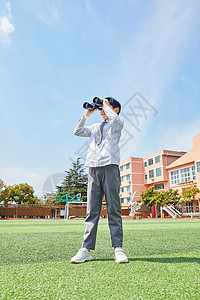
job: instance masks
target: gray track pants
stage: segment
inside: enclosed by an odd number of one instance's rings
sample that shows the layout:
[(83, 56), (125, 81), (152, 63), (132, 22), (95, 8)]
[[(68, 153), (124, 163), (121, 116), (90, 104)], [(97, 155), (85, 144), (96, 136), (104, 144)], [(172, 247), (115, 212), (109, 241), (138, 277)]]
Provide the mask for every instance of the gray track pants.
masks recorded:
[(121, 206), (119, 194), (120, 188), (120, 174), (118, 165), (111, 164), (106, 166), (101, 167), (89, 168), (88, 182), (87, 197), (87, 216), (85, 220), (85, 226), (84, 241), (82, 247), (88, 248), (94, 250), (95, 248), (97, 230), (102, 204), (102, 200), (104, 193), (105, 195), (108, 215), (108, 219), (111, 237), (112, 243), (112, 247), (122, 247), (123, 234), (122, 225), (121, 210)]

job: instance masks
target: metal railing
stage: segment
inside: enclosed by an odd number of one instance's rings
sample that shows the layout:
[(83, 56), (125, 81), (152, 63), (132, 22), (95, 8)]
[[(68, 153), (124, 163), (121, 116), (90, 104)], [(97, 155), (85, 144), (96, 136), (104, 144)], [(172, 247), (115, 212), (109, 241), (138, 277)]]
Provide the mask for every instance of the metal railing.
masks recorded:
[(176, 218), (178, 217), (179, 218), (183, 217), (182, 216), (182, 214), (172, 205), (164, 205), (163, 207), (163, 211), (164, 209), (171, 217)]

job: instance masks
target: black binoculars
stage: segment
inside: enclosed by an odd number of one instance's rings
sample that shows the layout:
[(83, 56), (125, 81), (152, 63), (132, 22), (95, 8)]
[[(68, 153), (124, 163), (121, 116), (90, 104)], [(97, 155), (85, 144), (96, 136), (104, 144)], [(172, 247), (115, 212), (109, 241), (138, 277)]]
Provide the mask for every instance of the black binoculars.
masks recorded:
[(94, 98), (92, 103), (85, 102), (83, 105), (83, 108), (86, 109), (87, 109), (92, 111), (96, 109), (101, 110), (102, 110), (103, 100), (97, 97)]

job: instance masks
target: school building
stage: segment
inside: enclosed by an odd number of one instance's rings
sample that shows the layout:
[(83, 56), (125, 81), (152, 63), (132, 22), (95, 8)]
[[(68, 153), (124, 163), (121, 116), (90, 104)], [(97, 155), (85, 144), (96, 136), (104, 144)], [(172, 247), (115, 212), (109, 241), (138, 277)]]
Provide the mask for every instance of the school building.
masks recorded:
[[(187, 152), (179, 151), (163, 150), (147, 156), (143, 158), (130, 157), (120, 162), (120, 173), (121, 179), (120, 196), (122, 205), (122, 209), (126, 207), (130, 206), (131, 197), (134, 193), (134, 201), (142, 202), (141, 201), (140, 193), (147, 188), (153, 186), (155, 190), (179, 189), (180, 194), (183, 189), (193, 186), (195, 183), (200, 190), (200, 133), (197, 136), (193, 138), (193, 148)], [(193, 214), (194, 215), (199, 215), (200, 207), (200, 194), (196, 194), (196, 200), (197, 201), (179, 204), (178, 209), (185, 216)], [(144, 206), (142, 206), (141, 213), (145, 216), (150, 215), (150, 210), (146, 211)]]

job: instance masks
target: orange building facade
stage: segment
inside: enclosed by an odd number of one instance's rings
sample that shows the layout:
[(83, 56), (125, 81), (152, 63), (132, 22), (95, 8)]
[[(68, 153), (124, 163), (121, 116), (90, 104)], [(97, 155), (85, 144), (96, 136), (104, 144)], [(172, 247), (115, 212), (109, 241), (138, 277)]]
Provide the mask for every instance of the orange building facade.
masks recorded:
[(144, 190), (144, 175), (143, 160), (144, 159), (140, 158), (131, 157), (122, 161), (120, 164), (120, 171), (121, 181), (120, 196), (122, 205), (123, 203), (125, 204), (129, 203), (131, 199), (131, 195), (136, 191), (135, 198), (133, 198), (139, 202), (141, 201), (140, 193)]
[[(142, 158), (131, 157), (125, 160), (121, 161), (120, 166), (121, 186), (120, 191), (120, 195), (122, 206), (122, 208), (130, 204), (131, 196), (135, 193), (134, 200), (135, 201), (141, 202), (140, 194), (147, 188), (153, 186), (155, 190), (179, 189), (180, 195), (182, 190), (195, 184), (200, 190), (200, 134), (193, 139), (193, 149), (188, 152), (165, 150), (160, 151)], [(196, 194), (196, 199), (193, 203), (189, 202), (180, 204), (178, 208), (183, 215), (193, 214), (194, 215), (199, 215), (200, 207), (200, 194)]]
[[(129, 208), (129, 212), (131, 211), (130, 206), (131, 201), (131, 197), (132, 197), (134, 193), (134, 201), (141, 202), (142, 200), (140, 196), (141, 192), (145, 189), (144, 180), (144, 170), (143, 159), (141, 158), (131, 157), (127, 159), (122, 161), (121, 160), (120, 167), (121, 185), (120, 190), (120, 194), (122, 210), (125, 209)], [(143, 205), (140, 209), (140, 213), (145, 217), (149, 216), (150, 212), (149, 208)]]
[[(181, 195), (181, 191), (191, 186), (196, 185), (200, 190), (200, 134), (193, 138), (193, 148), (178, 159), (172, 163), (166, 168), (169, 174), (169, 178), (170, 188), (174, 189), (178, 189)], [(196, 201), (185, 203), (179, 204), (179, 210), (185, 215), (191, 215), (191, 214), (199, 216), (200, 206), (200, 193), (196, 195)]]
[(144, 160), (144, 178), (145, 188), (147, 188), (153, 185), (155, 190), (166, 190), (170, 188), (169, 177), (168, 171), (167, 171), (166, 167), (179, 158), (186, 153), (184, 152), (165, 150), (163, 150), (148, 156), (144, 157), (143, 162)]

